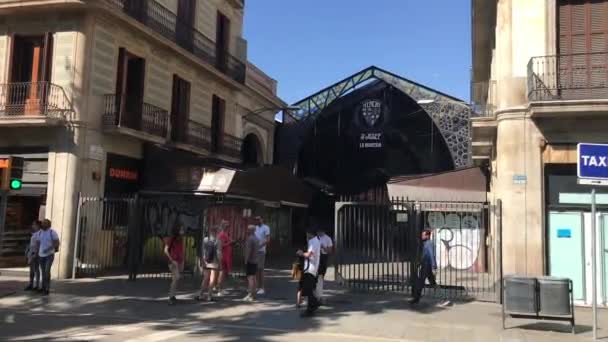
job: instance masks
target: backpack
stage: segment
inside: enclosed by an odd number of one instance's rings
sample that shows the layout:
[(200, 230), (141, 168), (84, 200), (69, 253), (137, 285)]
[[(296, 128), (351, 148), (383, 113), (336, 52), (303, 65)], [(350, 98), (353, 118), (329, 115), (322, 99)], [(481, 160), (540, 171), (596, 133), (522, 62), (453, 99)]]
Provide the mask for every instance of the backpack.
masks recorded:
[(210, 263), (216, 260), (216, 256), (217, 240), (211, 240), (209, 239), (205, 242), (204, 247), (204, 260), (206, 263)]

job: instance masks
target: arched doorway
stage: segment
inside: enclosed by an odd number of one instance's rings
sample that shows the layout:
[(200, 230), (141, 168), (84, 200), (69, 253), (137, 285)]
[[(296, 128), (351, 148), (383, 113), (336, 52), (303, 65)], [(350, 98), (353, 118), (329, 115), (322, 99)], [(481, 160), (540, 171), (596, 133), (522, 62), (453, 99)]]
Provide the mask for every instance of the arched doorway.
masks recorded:
[(241, 151), (242, 162), (245, 167), (257, 167), (263, 165), (263, 157), (262, 146), (259, 139), (255, 134), (252, 133), (247, 135), (243, 141)]

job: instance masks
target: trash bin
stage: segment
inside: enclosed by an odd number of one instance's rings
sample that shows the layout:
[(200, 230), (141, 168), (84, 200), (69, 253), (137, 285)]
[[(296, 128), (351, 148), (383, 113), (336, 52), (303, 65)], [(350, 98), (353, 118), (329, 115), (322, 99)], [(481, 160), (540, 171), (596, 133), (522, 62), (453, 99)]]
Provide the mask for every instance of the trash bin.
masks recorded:
[(506, 311), (511, 313), (530, 314), (536, 314), (538, 306), (537, 301), (536, 290), (537, 282), (536, 278), (531, 278), (519, 276), (509, 276), (505, 278), (505, 294), (504, 303)]
[(570, 299), (570, 279), (566, 278), (550, 277), (538, 277), (539, 289), (540, 315), (559, 316), (567, 316), (572, 314), (572, 309)]

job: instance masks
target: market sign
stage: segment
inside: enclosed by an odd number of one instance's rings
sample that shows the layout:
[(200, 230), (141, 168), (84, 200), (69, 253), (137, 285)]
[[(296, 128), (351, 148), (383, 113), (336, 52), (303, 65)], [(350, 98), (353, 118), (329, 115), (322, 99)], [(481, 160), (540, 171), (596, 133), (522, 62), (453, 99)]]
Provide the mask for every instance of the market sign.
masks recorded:
[(584, 184), (597, 185), (608, 183), (608, 144), (592, 144), (580, 143), (577, 148), (577, 174), (579, 181)]
[(369, 99), (362, 101), (358, 108), (358, 111), (366, 126), (364, 132), (360, 133), (359, 146), (360, 149), (375, 149), (383, 147), (382, 139), (383, 135), (376, 127), (379, 122), (381, 121), (384, 114), (384, 106), (381, 100), (375, 99)]

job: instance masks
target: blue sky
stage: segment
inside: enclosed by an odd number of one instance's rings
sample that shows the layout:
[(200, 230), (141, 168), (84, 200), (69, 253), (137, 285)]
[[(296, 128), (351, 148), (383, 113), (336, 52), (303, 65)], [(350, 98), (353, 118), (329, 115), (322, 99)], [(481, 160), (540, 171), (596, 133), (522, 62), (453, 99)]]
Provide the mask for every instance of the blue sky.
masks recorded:
[(279, 94), (287, 103), (293, 103), (370, 65), (374, 65), (465, 100), (469, 100), (469, 81), (471, 60), (470, 35), (470, 0), (246, 0), (246, 6), (244, 36), (248, 41), (248, 58), (279, 82)]

